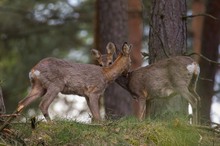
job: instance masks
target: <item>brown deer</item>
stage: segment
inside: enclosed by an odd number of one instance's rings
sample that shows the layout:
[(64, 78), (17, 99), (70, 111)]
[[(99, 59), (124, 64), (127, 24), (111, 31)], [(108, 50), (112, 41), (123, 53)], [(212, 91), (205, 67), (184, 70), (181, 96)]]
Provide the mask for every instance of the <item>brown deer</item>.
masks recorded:
[[(130, 53), (131, 47), (126, 43), (123, 44), (121, 52), (116, 59), (113, 64), (107, 67), (102, 67), (90, 64), (86, 64), (74, 63), (66, 61), (61, 59), (53, 58), (46, 58), (42, 60), (36, 65), (32, 68), (29, 74), (31, 85), (31, 90), (27, 96), (22, 100), (18, 103), (17, 113), (22, 112), (23, 108), (29, 105), (33, 101), (39, 97), (42, 97), (42, 100), (39, 106), (44, 116), (48, 120), (50, 120), (48, 113), (48, 108), (49, 106), (57, 95), (60, 92), (64, 94), (76, 94), (85, 97), (89, 108), (93, 116), (94, 120), (100, 120), (99, 106), (98, 102), (99, 102), (100, 97), (104, 92), (109, 83), (113, 81), (120, 75), (125, 71), (128, 71), (131, 63), (130, 58)], [(108, 43), (107, 48), (109, 49), (114, 47), (114, 43)]]
[(149, 103), (151, 99), (156, 98), (162, 98), (169, 97), (173, 96), (177, 94), (181, 95), (184, 98), (190, 103), (193, 109), (193, 123), (198, 125), (200, 116), (199, 112), (200, 104), (200, 98), (196, 92), (196, 82), (197, 82), (200, 70), (199, 66), (192, 58), (185, 56), (179, 56), (165, 59), (151, 65), (145, 67), (141, 67), (131, 72), (129, 72), (127, 76), (120, 75), (115, 81), (120, 85), (131, 93), (134, 99), (136, 99), (137, 104), (133, 104), (138, 106), (138, 108), (134, 107), (135, 110), (134, 113), (138, 119), (143, 120), (146, 112), (148, 113), (151, 111), (146, 111), (146, 109), (149, 110)]

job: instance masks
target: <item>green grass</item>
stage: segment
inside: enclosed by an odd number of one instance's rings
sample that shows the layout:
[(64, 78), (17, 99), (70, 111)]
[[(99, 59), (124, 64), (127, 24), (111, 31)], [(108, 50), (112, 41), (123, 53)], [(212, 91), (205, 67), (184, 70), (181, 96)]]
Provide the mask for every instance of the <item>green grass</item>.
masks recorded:
[[(78, 123), (73, 121), (65, 120), (59, 120), (48, 123), (43, 122), (39, 122), (39, 123), (34, 130), (31, 128), (30, 124), (21, 124), (11, 127), (20, 133), (20, 139), (22, 139), (26, 145), (54, 145), (52, 146), (61, 145), (78, 145), (89, 146), (93, 145), (98, 146), (108, 145), (121, 146), (174, 146), (216, 146), (220, 145), (219, 134), (206, 130), (189, 125), (188, 125), (186, 121), (180, 119), (176, 119), (169, 121), (153, 121), (147, 120), (140, 122), (135, 119), (131, 118), (126, 118), (115, 121), (105, 121), (101, 123), (97, 124), (90, 124)], [(0, 143), (1, 145), (1, 138)]]

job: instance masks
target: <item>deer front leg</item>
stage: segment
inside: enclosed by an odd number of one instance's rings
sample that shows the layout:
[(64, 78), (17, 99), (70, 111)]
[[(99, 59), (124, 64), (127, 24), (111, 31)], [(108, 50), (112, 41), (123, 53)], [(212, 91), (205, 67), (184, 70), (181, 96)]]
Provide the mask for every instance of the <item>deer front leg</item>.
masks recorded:
[(88, 95), (87, 103), (89, 107), (93, 117), (94, 122), (95, 121), (100, 121), (101, 120), (99, 108), (99, 103), (100, 95), (93, 94), (89, 96)]
[(39, 106), (40, 109), (44, 116), (47, 121), (50, 121), (51, 120), (48, 113), (48, 109), (50, 105), (58, 94), (60, 90), (56, 88), (48, 88), (47, 92), (46, 93), (42, 98), (42, 100)]

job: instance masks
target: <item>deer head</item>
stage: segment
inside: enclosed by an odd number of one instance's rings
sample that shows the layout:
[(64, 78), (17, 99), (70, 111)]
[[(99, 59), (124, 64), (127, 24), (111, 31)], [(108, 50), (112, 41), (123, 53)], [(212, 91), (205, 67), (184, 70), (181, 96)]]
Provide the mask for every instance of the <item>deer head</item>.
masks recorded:
[(97, 61), (98, 64), (102, 67), (106, 67), (112, 65), (114, 57), (114, 55), (116, 52), (116, 46), (112, 43), (110, 43), (112, 42), (108, 43), (106, 49), (107, 53), (105, 54), (101, 54), (98, 50), (94, 49), (91, 50), (92, 56), (94, 56), (96, 61)]
[[(60, 59), (50, 57), (42, 60), (31, 69), (29, 76), (31, 84), (31, 90), (25, 98), (19, 102), (16, 113), (22, 112), (23, 108), (27, 106), (39, 97), (43, 97), (39, 106), (43, 114), (47, 120), (49, 120), (48, 109), (49, 106), (57, 95), (60, 92), (64, 94), (76, 94), (85, 97), (88, 105), (93, 116), (94, 120), (100, 120), (99, 106), (98, 102), (99, 102), (100, 97), (104, 92), (109, 83), (113, 81), (125, 71), (129, 70), (131, 62), (130, 61), (130, 55), (131, 47), (126, 43), (122, 46), (122, 50), (119, 54), (115, 61), (110, 66), (106, 67), (102, 67), (90, 64), (85, 64), (75, 63), (67, 61)], [(115, 45), (113, 43), (109, 43), (107, 46), (108, 49), (114, 49)]]

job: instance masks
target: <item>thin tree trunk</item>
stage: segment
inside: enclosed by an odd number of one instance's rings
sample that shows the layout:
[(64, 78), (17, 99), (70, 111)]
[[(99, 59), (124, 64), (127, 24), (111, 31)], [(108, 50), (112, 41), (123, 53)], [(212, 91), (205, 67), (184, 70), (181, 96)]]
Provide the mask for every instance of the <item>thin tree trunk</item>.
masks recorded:
[[(211, 15), (217, 18), (217, 20), (215, 20), (209, 17), (205, 17), (203, 27), (202, 39), (201, 52), (202, 54), (211, 59), (217, 61), (218, 57), (218, 51), (220, 36), (220, 1), (218, 0), (211, 0), (207, 2), (206, 10), (207, 8), (206, 13)], [(214, 94), (214, 85), (215, 75), (217, 67), (217, 65), (209, 63), (209, 62), (203, 59), (200, 59), (200, 62), (199, 62), (201, 70), (200, 75), (200, 77), (205, 79), (206, 80), (201, 79), (199, 80), (198, 85), (198, 93), (201, 97), (202, 98), (201, 103), (201, 119), (202, 124), (206, 123), (210, 121), (210, 112), (211, 100)]]
[[(201, 43), (202, 33), (203, 23), (204, 17), (200, 16), (201, 17), (194, 17), (192, 20), (192, 30), (193, 44), (193, 48), (194, 52), (199, 53), (201, 52)], [(193, 15), (200, 14), (205, 12), (205, 7), (204, 0), (193, 0), (192, 5), (192, 9)], [(195, 56), (195, 58), (198, 62), (199, 61), (199, 57), (197, 56)]]
[(142, 57), (140, 51), (141, 53), (142, 43), (142, 35), (143, 31), (142, 16), (142, 12), (141, 1), (139, 0), (129, 0), (128, 3), (128, 35), (129, 43), (131, 43), (133, 47), (131, 55), (132, 63), (132, 69), (134, 69), (141, 66), (142, 62)]
[[(149, 47), (149, 55), (150, 53), (149, 60), (150, 64), (162, 59), (169, 57), (183, 54), (186, 50), (186, 20), (181, 17), (186, 15), (186, 0), (153, 0), (152, 7), (152, 11), (150, 24)], [(171, 112), (180, 113), (186, 113), (188, 108), (188, 104), (187, 104), (186, 100), (178, 96), (168, 99), (154, 99), (151, 103), (151, 117), (161, 117), (165, 113), (173, 113)]]
[(4, 114), (6, 112), (5, 107), (4, 100), (3, 99), (2, 88), (0, 86), (0, 114)]
[[(97, 13), (96, 18), (96, 25), (95, 48), (96, 48), (101, 51), (99, 52), (105, 53), (106, 51), (105, 49), (108, 42), (112, 42), (115, 43), (118, 48), (121, 49), (121, 47), (124, 42), (128, 42), (128, 24), (127, 26), (128, 18), (127, 10), (128, 8), (128, 4), (126, 0), (118, 0), (114, 1), (110, 0), (97, 0), (96, 4), (96, 9)], [(130, 94), (116, 83), (112, 83), (106, 90), (104, 94), (104, 103), (106, 115), (107, 118), (116, 118), (132, 114), (131, 102), (132, 98)]]

